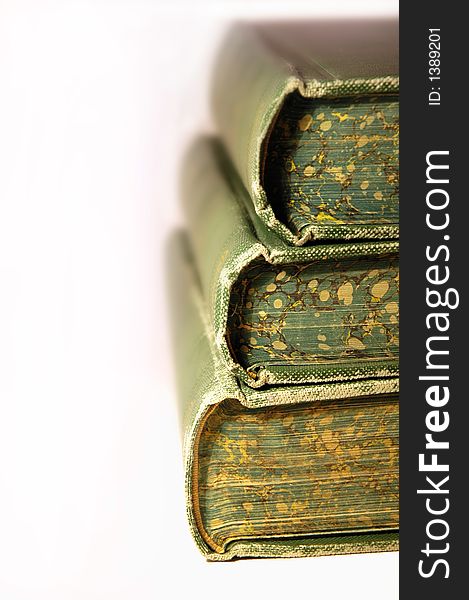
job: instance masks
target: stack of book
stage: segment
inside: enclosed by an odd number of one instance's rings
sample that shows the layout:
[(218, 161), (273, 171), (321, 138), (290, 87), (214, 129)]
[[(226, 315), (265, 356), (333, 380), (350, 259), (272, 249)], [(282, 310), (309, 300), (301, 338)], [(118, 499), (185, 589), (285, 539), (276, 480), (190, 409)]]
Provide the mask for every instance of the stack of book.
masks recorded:
[(187, 228), (173, 237), (170, 251), (176, 324), (175, 331), (184, 441), (188, 515), (194, 538), (203, 554), (214, 561), (246, 557), (300, 556), (394, 550), (398, 541), (398, 184), (398, 131), (397, 24), (386, 22), (255, 25), (236, 26), (225, 43), (214, 80), (214, 111), (219, 137), (198, 139), (187, 154), (182, 170), (182, 192)]

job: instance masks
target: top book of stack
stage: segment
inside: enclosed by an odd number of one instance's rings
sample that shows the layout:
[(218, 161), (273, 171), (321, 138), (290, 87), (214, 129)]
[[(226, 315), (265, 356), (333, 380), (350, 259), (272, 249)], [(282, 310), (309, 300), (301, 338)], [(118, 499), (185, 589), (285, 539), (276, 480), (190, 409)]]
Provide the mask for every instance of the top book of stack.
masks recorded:
[(372, 23), (319, 23), (312, 29), (298, 23), (255, 25), (239, 25), (231, 31), (216, 68), (213, 93), (213, 107), (218, 130), (226, 148), (250, 196), (258, 217), (288, 245), (302, 246), (321, 241), (338, 240), (397, 239), (399, 231), (399, 178), (398, 31), (397, 22), (391, 20)]

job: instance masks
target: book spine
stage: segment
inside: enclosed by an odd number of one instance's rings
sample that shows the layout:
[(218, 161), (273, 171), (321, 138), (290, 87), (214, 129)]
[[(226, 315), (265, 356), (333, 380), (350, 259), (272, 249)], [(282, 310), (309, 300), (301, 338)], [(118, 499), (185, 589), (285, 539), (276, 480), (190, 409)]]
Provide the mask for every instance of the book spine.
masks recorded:
[(198, 454), (198, 440), (203, 423), (212, 406), (218, 404), (228, 397), (238, 399), (243, 397), (236, 381), (228, 373), (219, 368), (217, 355), (213, 348), (211, 334), (207, 325), (208, 321), (197, 280), (186, 234), (176, 231), (169, 239), (166, 250), (166, 265), (173, 336), (173, 349), (178, 399), (179, 418), (183, 442), (183, 451), (187, 516), (194, 539), (201, 552), (206, 555), (211, 552), (203, 537), (203, 529), (198, 511), (196, 487), (193, 478), (194, 469)]
[(287, 92), (299, 86), (300, 82), (294, 70), (288, 63), (277, 56), (263, 41), (254, 28), (242, 27), (234, 27), (227, 39), (215, 69), (212, 90), (212, 103), (214, 116), (219, 134), (246, 188), (251, 196), (259, 212), (265, 209), (268, 204), (260, 186), (261, 144), (266, 137)]
[(230, 289), (243, 267), (256, 257), (265, 252), (265, 248), (258, 240), (253, 226), (247, 217), (235, 190), (231, 188), (224, 167), (221, 163), (221, 149), (217, 142), (209, 138), (202, 138), (195, 142), (187, 154), (183, 165), (181, 198), (183, 210), (188, 229), (188, 234), (203, 295), (208, 311), (209, 316), (218, 344), (224, 345), (224, 332)]

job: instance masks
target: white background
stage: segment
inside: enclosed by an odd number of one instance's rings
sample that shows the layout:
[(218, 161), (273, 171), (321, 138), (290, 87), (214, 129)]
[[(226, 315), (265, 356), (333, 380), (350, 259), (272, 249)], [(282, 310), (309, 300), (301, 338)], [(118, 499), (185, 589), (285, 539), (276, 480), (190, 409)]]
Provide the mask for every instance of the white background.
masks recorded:
[(177, 196), (179, 156), (194, 133), (211, 130), (208, 96), (209, 66), (229, 20), (245, 17), (395, 14), (396, 2), (224, 2), (62, 1), (0, 2), (0, 600), (108, 599), (143, 600), (162, 597), (285, 598), (315, 597), (386, 600), (397, 597), (398, 553), (311, 559), (243, 561), (229, 564), (206, 564), (192, 542), (185, 518), (180, 445), (169, 344), (163, 270), (163, 245), (169, 231), (180, 221)]

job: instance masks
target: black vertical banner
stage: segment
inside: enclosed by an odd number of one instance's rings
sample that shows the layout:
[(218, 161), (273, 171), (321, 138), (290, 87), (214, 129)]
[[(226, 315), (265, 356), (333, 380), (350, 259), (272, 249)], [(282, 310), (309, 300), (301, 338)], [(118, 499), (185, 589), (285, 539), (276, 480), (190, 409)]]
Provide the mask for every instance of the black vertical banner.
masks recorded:
[(401, 441), (401, 519), (400, 582), (401, 598), (450, 599), (464, 597), (465, 580), (469, 575), (467, 556), (469, 508), (469, 435), (467, 409), (469, 402), (469, 349), (466, 341), (469, 335), (467, 304), (467, 280), (469, 276), (469, 194), (462, 184), (469, 179), (469, 115), (467, 62), (469, 35), (461, 4), (430, 0), (424, 3), (402, 2), (400, 18), (400, 160), (401, 186), (400, 190), (401, 272)]

